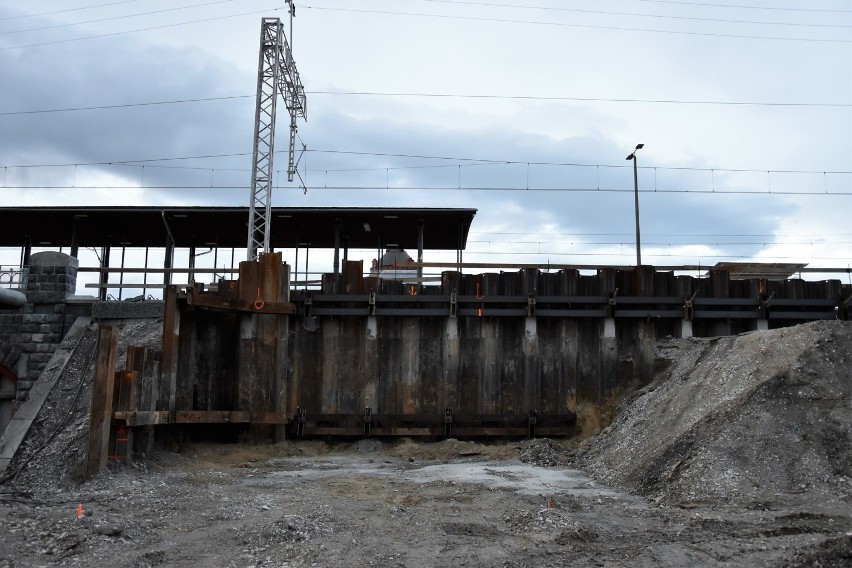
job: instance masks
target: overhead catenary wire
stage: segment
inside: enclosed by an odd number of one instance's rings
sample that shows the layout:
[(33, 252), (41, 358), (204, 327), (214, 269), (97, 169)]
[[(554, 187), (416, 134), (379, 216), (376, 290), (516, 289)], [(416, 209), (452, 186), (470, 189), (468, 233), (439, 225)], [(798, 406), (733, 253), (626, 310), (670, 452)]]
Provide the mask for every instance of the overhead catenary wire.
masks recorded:
[[(694, 242), (666, 241), (660, 242), (642, 240), (642, 246), (692, 247), (699, 246), (714, 246), (718, 247), (727, 246), (733, 247), (738, 246), (764, 246), (777, 245), (802, 246), (815, 244), (812, 242), (786, 241), (747, 241), (713, 242), (706, 241)], [(545, 245), (580, 246), (596, 246), (630, 244), (635, 244), (629, 240), (613, 241), (609, 240), (591, 241), (539, 240), (514, 240), (510, 241), (494, 239), (468, 239), (467, 243), (486, 244), (498, 244), (502, 246), (513, 245)], [(825, 241), (816, 244), (825, 245), (852, 244), (852, 241)]]
[(709, 22), (716, 23), (731, 23), (761, 25), (772, 25), (806, 27), (848, 28), (852, 26), (844, 24), (830, 24), (795, 22), (778, 22), (734, 19), (724, 18), (707, 18), (692, 16), (685, 16), (658, 14), (646, 14), (630, 12), (623, 12), (569, 8), (562, 6), (542, 6), (463, 0), (418, 0), (424, 2), (453, 5), (490, 7), (557, 12), (566, 12), (588, 14), (622, 16)]
[(33, 17), (38, 17), (85, 10), (111, 6), (136, 2), (139, 0), (120, 0), (117, 1), (92, 5), (69, 8), (47, 12), (28, 14), (13, 16), (0, 17), (0, 21), (30, 18)]
[(740, 5), (684, 1), (686, 0), (634, 0), (640, 2), (663, 4), (684, 5), (738, 9), (778, 11), (804, 12), (827, 13), (852, 13), (852, 10), (844, 9), (795, 8), (788, 7), (766, 6)]
[[(305, 153), (343, 154), (363, 156), (387, 157), (455, 162), (468, 162), (460, 167), (498, 165), (520, 165), (628, 169), (633, 166), (618, 164), (598, 164), (594, 163), (497, 158), (380, 152), (333, 149), (318, 149), (306, 148)], [(30, 164), (5, 164), (1, 166), (9, 169), (22, 168), (57, 168), (91, 166), (135, 166), (160, 162), (180, 161), (250, 156), (251, 152), (239, 152), (235, 153), (217, 153), (166, 157), (78, 162)], [(810, 170), (798, 169), (768, 170), (764, 168), (736, 168), (673, 166), (638, 166), (642, 170), (747, 173), (798, 174), (852, 174), (852, 170)], [(353, 171), (383, 171), (387, 169), (418, 169), (426, 167), (439, 167), (438, 166), (386, 166), (371, 168), (313, 168), (310, 172)], [(217, 168), (190, 166), (184, 168), (194, 170), (251, 171), (243, 168)], [(450, 163), (440, 167), (456, 167), (461, 164)], [(274, 153), (285, 153), (283, 149)]]
[(835, 103), (807, 102), (773, 102), (692, 100), (680, 99), (650, 99), (552, 96), (518, 95), (473, 94), (439, 93), (394, 92), (360, 91), (309, 91), (309, 94), (316, 95), (372, 96), (379, 97), (411, 97), (512, 100), (592, 102), (636, 103), (671, 104), (700, 105), (713, 105), (787, 107), (809, 106), (816, 107), (852, 107), (852, 103), (846, 102)]
[[(648, 233), (645, 235), (654, 237), (663, 236), (696, 237), (762, 237), (813, 237), (813, 233), (798, 234), (788, 233), (785, 234), (779, 233), (680, 233), (676, 234), (666, 233)], [(590, 232), (592, 233), (545, 233), (549, 236), (557, 237), (560, 236), (566, 237), (589, 236), (633, 236), (633, 233)], [(470, 230), (470, 235), (525, 235), (538, 234), (530, 231), (520, 232), (498, 231), (484, 231)], [(852, 236), (852, 233), (833, 233), (820, 235), (823, 236)]]
[[(765, 40), (831, 43), (852, 43), (850, 39), (820, 38), (803, 38), (779, 36), (766, 36), (675, 30), (662, 30), (656, 29), (598, 25), (563, 22), (552, 22), (454, 15), (403, 12), (303, 5), (299, 4), (301, 8), (352, 13), (408, 16), (488, 22), (567, 27), (606, 30), (714, 37)], [(111, 32), (86, 36), (11, 46), (0, 47), (0, 51), (60, 44), (155, 30), (259, 14), (264, 14), (285, 9), (279, 6), (259, 11), (248, 12), (159, 25), (141, 28)]]
[(209, 6), (219, 4), (234, 2), (238, 0), (214, 0), (208, 2), (184, 6), (180, 6), (144, 12), (139, 12), (131, 14), (126, 14), (76, 22), (70, 22), (45, 26), (15, 30), (10, 30), (0, 31), (0, 35), (6, 35), (30, 32), (35, 31), (39, 31), (83, 25), (136, 17), (152, 15), (163, 13)]
[(668, 30), (607, 25), (584, 24), (569, 22), (557, 22), (488, 17), (441, 14), (433, 14), (384, 10), (374, 10), (359, 8), (326, 7), (303, 4), (300, 8), (348, 13), (416, 17), (468, 21), (502, 23), (576, 28), (601, 30), (667, 34), (710, 37), (761, 40), (792, 41), (826, 43), (852, 43), (850, 39), (815, 37), (798, 37), (755, 35), (677, 30)]
[[(826, 107), (847, 108), (852, 107), (852, 102), (739, 101), (668, 99), (654, 99), (554, 96), (482, 94), (408, 92), (350, 91), (307, 90), (307, 95), (370, 97), (431, 98), (464, 99), (483, 99), (525, 101), (634, 103), (696, 105), (749, 106), (776, 107)], [(14, 116), (117, 109), (140, 107), (249, 99), (255, 98), (255, 94), (185, 98), (131, 103), (122, 103), (55, 108), (6, 111), (0, 112), (0, 116)]]
[[(803, 12), (824, 13), (852, 13), (852, 10), (838, 9), (798, 8), (736, 5), (726, 4), (694, 2), (679, 0), (633, 0), (639, 2), (662, 4), (711, 7), (754, 10), (781, 11)], [(519, 5), (514, 5), (485, 2), (478, 2), (462, 0), (420, 0), (426, 2), (445, 3), (450, 4), (500, 6), (538, 9), (547, 10), (562, 10), (571, 11), (573, 9), (557, 7), (539, 7)]]
[(0, 51), (7, 51), (17, 49), (54, 45), (107, 37), (111, 37), (141, 32), (177, 27), (181, 26), (247, 16), (256, 15), (267, 15), (271, 12), (276, 12), (287, 8), (275, 7), (271, 7), (263, 10), (205, 18), (182, 22), (177, 22), (128, 30), (118, 31), (92, 35), (19, 45), (0, 47)]
[[(606, 251), (608, 250), (590, 252), (568, 251), (549, 251), (515, 252), (479, 250), (466, 250), (465, 255), (492, 256), (534, 256), (567, 257), (586, 256), (605, 257), (609, 256), (620, 257), (635, 257), (635, 251)], [(753, 258), (753, 255), (737, 254), (726, 254), (721, 252), (710, 254), (677, 253), (671, 252), (666, 253), (649, 251), (642, 256), (666, 258), (714, 258), (718, 259), (731, 258), (737, 258), (742, 259)], [(772, 255), (763, 260), (776, 260), (800, 261), (802, 256)], [(848, 260), (848, 256), (813, 256), (811, 260)], [(624, 246), (634, 246), (633, 242), (618, 243)]]
[[(350, 185), (331, 186), (325, 185), (303, 185), (299, 189), (326, 191), (445, 191), (502, 192), (532, 192), (555, 193), (562, 192), (585, 193), (632, 193), (636, 190), (630, 188), (551, 187), (468, 186), (403, 186), (369, 185), (358, 186)], [(79, 183), (75, 185), (4, 185), (0, 190), (11, 189), (60, 190), (58, 189), (119, 190), (246, 190), (251, 187), (247, 185), (180, 185), (174, 184), (147, 186), (137, 185), (96, 185)], [(681, 189), (640, 189), (638, 193), (649, 194), (700, 194), (717, 195), (788, 196), (792, 195), (825, 197), (852, 196), (852, 191), (825, 192), (821, 189), (812, 191), (796, 190), (743, 190)]]

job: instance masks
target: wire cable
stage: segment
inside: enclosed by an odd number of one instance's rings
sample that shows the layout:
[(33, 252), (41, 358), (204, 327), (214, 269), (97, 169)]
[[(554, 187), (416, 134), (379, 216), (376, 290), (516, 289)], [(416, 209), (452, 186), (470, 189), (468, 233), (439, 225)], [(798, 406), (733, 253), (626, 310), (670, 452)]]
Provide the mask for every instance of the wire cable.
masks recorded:
[(110, 37), (135, 33), (182, 26), (247, 16), (254, 15), (266, 14), (270, 12), (276, 12), (287, 8), (276, 7), (264, 10), (207, 18), (195, 20), (134, 29), (80, 37), (21, 45), (0, 47), (0, 51), (6, 51), (26, 48), (75, 42), (106, 37)]
[(229, 100), (254, 98), (254, 95), (234, 95), (232, 96), (206, 97), (202, 98), (180, 99), (161, 101), (150, 101), (146, 102), (117, 104), (90, 106), (61, 108), (57, 109), (42, 109), (23, 111), (0, 112), (0, 116), (28, 115), (83, 111), (128, 108), (165, 105), (204, 102)]
[[(319, 90), (305, 92), (310, 95), (349, 96), (398, 97), (448, 98), (475, 99), (551, 101), (637, 103), (704, 105), (791, 107), (829, 107), (847, 108), (852, 107), (852, 102), (831, 103), (809, 102), (777, 102), (690, 100), (676, 99), (636, 99), (592, 97), (476, 94), (444, 93), (382, 92), (372, 91), (331, 91)], [(24, 110), (0, 112), (0, 116), (11, 116), (101, 110), (218, 101), (254, 98), (256, 95), (241, 95), (205, 97), (144, 102), (43, 109)]]
[(547, 96), (517, 95), (467, 94), (443, 93), (418, 93), (396, 92), (356, 91), (308, 91), (307, 94), (316, 95), (374, 96), (381, 97), (416, 97), (439, 98), (486, 99), (511, 100), (558, 101), (593, 102), (640, 103), (709, 105), (760, 106), (768, 106), (793, 107), (802, 106), (825, 107), (852, 107), (852, 103), (847, 102), (839, 103), (816, 103), (782, 102), (688, 100), (678, 99), (644, 99), (622, 98)]
[[(298, 187), (313, 191), (392, 191), (399, 192), (422, 191), (487, 192), (536, 192), (555, 193), (562, 192), (585, 193), (635, 193), (635, 188), (595, 188), (573, 187), (524, 187), (490, 186), (463, 187), (451, 186), (418, 186), (398, 187), (382, 185), (362, 186), (343, 185), (339, 186), (314, 185), (304, 186), (276, 186), (282, 189)], [(173, 184), (149, 186), (145, 185), (98, 185), (80, 184), (78, 185), (3, 185), (0, 190), (7, 189), (54, 190), (59, 189), (120, 190), (124, 189), (129, 190), (246, 190), (250, 189), (250, 185), (181, 185)], [(703, 189), (656, 189), (646, 190), (640, 189), (639, 194), (684, 194), (724, 196), (732, 195), (769, 196), (802, 196), (823, 197), (852, 196), (852, 191), (833, 191), (777, 190), (727, 190)]]
[(114, 16), (91, 20), (67, 23), (31, 28), (16, 30), (0, 31), (0, 35), (6, 35), (22, 33), (34, 31), (40, 31), (103, 22), (157, 14), (213, 5), (233, 2), (238, 0), (216, 0), (198, 4), (168, 8), (159, 10)]
[(749, 6), (725, 4), (708, 3), (698, 2), (692, 2), (680, 0), (634, 0), (640, 2), (679, 5), (686, 5), (712, 7), (730, 8), (735, 9), (763, 10), (782, 11), (806, 12), (825, 13), (852, 13), (852, 10), (846, 10), (802, 8), (771, 7), (763, 6)]
[[(305, 152), (416, 159), (420, 159), (457, 162), (470, 162), (461, 167), (496, 165), (520, 165), (600, 168), (618, 169), (632, 168), (632, 165), (583, 163), (575, 162), (558, 162), (510, 159), (476, 158), (470, 157), (357, 151), (347, 150), (315, 149), (307, 148)], [(115, 165), (130, 166), (160, 162), (249, 156), (252, 152), (240, 152), (152, 158), (68, 163), (0, 165), (6, 168), (39, 168), (101, 166)], [(670, 166), (639, 166), (639, 170), (682, 171), (773, 174), (830, 174), (835, 175), (852, 174), (852, 170), (798, 170), (794, 169), (778, 170), (735, 168)], [(348, 171), (382, 171), (390, 169), (410, 169), (404, 166), (392, 167), (385, 166), (373, 168), (334, 169), (328, 168), (315, 168), (308, 171), (315, 172)], [(209, 168), (193, 166), (186, 169), (249, 171), (241, 168)], [(411, 166), (412, 169), (431, 167), (455, 167), (461, 164), (452, 163), (438, 166)], [(277, 150), (274, 154), (284, 154), (288, 150)]]
[(0, 21), (37, 17), (84, 10), (129, 3), (135, 2), (139, 0), (122, 0), (101, 4), (78, 7), (39, 13), (14, 16), (0, 17)]
[(470, 21), (520, 24), (565, 27), (602, 30), (626, 31), (696, 36), (749, 39), (812, 42), (823, 43), (852, 43), (850, 39), (816, 38), (801, 38), (781, 36), (762, 36), (738, 34), (656, 29), (571, 23), (565, 22), (555, 22), (501, 18), (406, 12), (332, 7), (326, 7), (307, 5), (299, 5), (301, 8), (349, 13), (361, 13), (365, 14), (403, 16)]
[(728, 23), (809, 27), (850, 28), (851, 26), (843, 24), (813, 24), (798, 22), (777, 22), (712, 18), (651, 14), (590, 10), (560, 7), (534, 6), (488, 2), (482, 2), (466, 0), (418, 0), (424, 2), (454, 5), (464, 5), (533, 10), (590, 14), (639, 17), (695, 21), (700, 21), (718, 23)]

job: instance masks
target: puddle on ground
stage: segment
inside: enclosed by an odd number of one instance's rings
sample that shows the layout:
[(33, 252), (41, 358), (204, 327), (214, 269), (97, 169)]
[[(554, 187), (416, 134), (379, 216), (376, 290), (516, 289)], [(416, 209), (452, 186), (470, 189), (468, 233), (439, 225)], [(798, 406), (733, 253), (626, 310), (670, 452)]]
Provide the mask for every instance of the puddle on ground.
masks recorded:
[(308, 461), (303, 458), (290, 458), (276, 459), (272, 465), (283, 470), (265, 472), (262, 478), (248, 478), (245, 483), (266, 482), (270, 480), (296, 478), (306, 480), (339, 477), (378, 476), (392, 478), (411, 483), (450, 482), (480, 484), (490, 489), (501, 489), (527, 495), (568, 495), (590, 498), (615, 498), (625, 501), (630, 501), (639, 506), (645, 506), (642, 499), (613, 489), (598, 483), (580, 470), (559, 468), (547, 468), (530, 465), (517, 461), (448, 463), (417, 467), (404, 460), (393, 458), (372, 459), (341, 457), (325, 458)]

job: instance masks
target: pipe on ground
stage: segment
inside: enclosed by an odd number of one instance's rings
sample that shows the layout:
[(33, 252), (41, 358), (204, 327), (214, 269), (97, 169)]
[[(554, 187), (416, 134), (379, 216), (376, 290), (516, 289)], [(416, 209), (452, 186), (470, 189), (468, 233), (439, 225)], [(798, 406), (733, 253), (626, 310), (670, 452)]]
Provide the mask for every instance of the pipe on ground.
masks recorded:
[(25, 294), (19, 291), (5, 288), (0, 288), (0, 307), (7, 308), (16, 308), (23, 307), (28, 302)]

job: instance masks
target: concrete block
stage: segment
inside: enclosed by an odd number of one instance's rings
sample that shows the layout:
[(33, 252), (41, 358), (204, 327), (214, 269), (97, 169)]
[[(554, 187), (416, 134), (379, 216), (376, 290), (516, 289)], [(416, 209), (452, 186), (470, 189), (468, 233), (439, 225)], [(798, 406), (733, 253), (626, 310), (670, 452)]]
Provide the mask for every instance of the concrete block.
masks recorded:
[(63, 301), (63, 293), (52, 291), (47, 292), (43, 291), (32, 292), (28, 290), (27, 295), (28, 302), (35, 304), (54, 304)]
[(16, 362), (17, 362), (20, 355), (20, 349), (14, 345), (6, 343), (0, 343), (0, 364), (11, 370)]
[(43, 352), (27, 352), (22, 349), (22, 353), (28, 353), (31, 367), (42, 366), (48, 362), (51, 357), (51, 353)]
[(39, 270), (45, 267), (68, 267), (76, 270), (79, 266), (79, 260), (64, 253), (53, 251), (45, 251), (31, 255), (30, 260), (30, 271)]
[(0, 323), (0, 337), (4, 337), (11, 336), (12, 334), (20, 332), (20, 324), (10, 324)]
[(27, 314), (23, 316), (22, 324), (38, 324), (40, 325), (61, 323), (61, 318), (54, 314), (38, 313), (34, 313), (32, 314)]
[(29, 365), (30, 355), (26, 353), (21, 352), (18, 358), (17, 362), (16, 367), (14, 371), (19, 381), (22, 380), (27, 379), (31, 376), (28, 371)]

